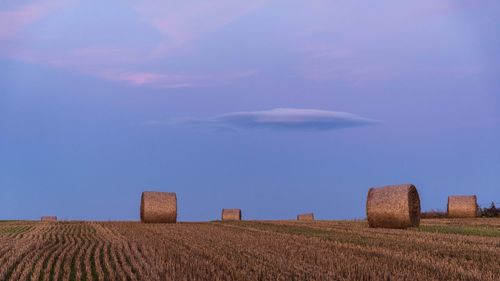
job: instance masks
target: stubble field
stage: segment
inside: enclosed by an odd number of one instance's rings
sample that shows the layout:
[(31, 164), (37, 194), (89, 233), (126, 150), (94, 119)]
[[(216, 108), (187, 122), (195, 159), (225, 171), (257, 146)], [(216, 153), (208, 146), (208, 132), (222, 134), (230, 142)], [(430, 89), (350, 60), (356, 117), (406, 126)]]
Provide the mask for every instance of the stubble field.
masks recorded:
[(365, 222), (335, 221), (298, 222), (294, 221), (260, 221), (154, 224), (143, 224), (135, 222), (66, 222), (50, 223), (28, 222), (0, 222), (0, 280), (248, 280), (496, 280), (500, 280), (500, 219), (443, 219), (435, 220), (423, 220), (420, 228), (404, 230), (369, 229)]

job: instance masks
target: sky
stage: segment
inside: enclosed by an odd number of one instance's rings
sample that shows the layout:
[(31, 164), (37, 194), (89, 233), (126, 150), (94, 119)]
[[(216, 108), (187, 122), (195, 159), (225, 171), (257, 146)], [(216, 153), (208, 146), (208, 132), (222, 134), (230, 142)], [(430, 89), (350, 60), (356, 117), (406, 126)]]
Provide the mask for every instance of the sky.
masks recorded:
[(323, 1), (258, 0), (254, 1), (174, 1), (62, 0), (14, 1), (0, 0), (0, 219), (37, 219), (43, 215), (57, 215), (60, 219), (109, 220), (138, 220), (141, 191), (147, 190), (177, 192), (179, 221), (202, 221), (219, 219), (222, 208), (242, 208), (243, 219), (293, 219), (298, 213), (313, 212), (318, 219), (363, 219), (368, 188), (410, 182), (418, 188), (423, 210), (446, 210), (447, 195), (476, 194), (481, 205), (500, 201), (500, 2), (495, 0)]

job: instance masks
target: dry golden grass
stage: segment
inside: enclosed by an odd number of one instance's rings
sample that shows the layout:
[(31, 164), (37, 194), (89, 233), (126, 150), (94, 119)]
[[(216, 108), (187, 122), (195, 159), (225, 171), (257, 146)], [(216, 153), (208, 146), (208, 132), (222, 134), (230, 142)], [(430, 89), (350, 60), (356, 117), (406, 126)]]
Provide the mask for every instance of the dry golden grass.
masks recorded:
[(500, 280), (500, 219), (431, 219), (422, 221), (420, 228), (410, 228), (406, 230), (369, 228), (366, 222), (338, 221), (239, 221), (203, 223), (145, 224), (133, 222), (61, 222), (54, 224), (27, 222), (0, 222), (0, 280)]

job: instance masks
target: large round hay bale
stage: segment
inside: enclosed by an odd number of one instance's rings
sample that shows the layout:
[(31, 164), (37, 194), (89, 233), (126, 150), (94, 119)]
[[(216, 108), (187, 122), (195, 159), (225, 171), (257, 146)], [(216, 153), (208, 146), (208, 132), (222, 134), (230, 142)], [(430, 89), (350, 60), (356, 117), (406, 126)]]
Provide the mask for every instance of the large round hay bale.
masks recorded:
[(241, 209), (222, 209), (222, 220), (241, 220), (242, 215), (241, 214)]
[(147, 191), (142, 193), (141, 200), (141, 204), (140, 213), (141, 221), (145, 223), (176, 223), (177, 219), (177, 199), (175, 193), (167, 192), (159, 192)]
[(370, 227), (397, 228), (403, 228), (419, 226), (420, 220), (420, 202), (419, 195), (415, 186), (411, 184), (405, 184), (401, 185), (395, 185), (376, 188), (371, 188), (368, 193), (366, 207), (368, 222)]
[(297, 215), (297, 220), (300, 221), (314, 221), (314, 214), (312, 213), (304, 213), (306, 214), (301, 214)]
[(459, 196), (449, 196), (448, 199), (447, 209), (448, 211), (448, 217), (453, 218), (473, 218), (477, 217), (478, 211), (477, 199), (476, 195), (463, 195)]
[(41, 222), (57, 222), (57, 216), (42, 216), (41, 218)]

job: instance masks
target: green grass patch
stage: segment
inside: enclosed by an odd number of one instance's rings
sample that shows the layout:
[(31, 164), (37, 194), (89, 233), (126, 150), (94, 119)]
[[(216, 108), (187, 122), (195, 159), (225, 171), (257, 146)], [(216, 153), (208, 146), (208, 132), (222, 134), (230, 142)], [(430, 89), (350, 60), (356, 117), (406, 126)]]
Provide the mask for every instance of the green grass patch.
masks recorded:
[(21, 225), (2, 225), (4, 226), (0, 226), (0, 235), (13, 236), (29, 231), (32, 227), (31, 226)]
[(497, 237), (500, 237), (500, 228), (491, 227), (473, 226), (468, 226), (436, 225), (426, 225), (415, 228), (415, 230), (425, 232), (437, 233), (450, 234), (456, 234), (470, 236)]

